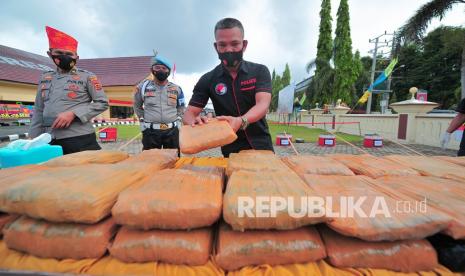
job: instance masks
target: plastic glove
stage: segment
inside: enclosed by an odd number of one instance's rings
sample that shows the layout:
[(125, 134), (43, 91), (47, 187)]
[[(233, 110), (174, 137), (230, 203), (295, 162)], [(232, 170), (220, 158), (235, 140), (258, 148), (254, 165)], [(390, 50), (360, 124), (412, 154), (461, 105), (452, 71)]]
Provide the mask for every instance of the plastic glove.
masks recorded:
[(11, 149), (22, 150), (27, 150), (33, 148), (34, 148), (45, 145), (51, 142), (51, 135), (48, 133), (44, 133), (31, 140), (29, 140), (21, 139), (10, 142), (7, 146), (7, 148)]
[(20, 139), (13, 141), (9, 143), (6, 147), (6, 148), (14, 150), (20, 150), (22, 149), (24, 145), (25, 145), (30, 141), (23, 139)]
[(442, 149), (445, 149), (451, 138), (451, 133), (447, 132), (446, 132), (444, 133), (443, 133), (440, 140), (440, 144)]
[(51, 135), (48, 133), (44, 133), (33, 139), (28, 141), (28, 143), (24, 145), (22, 149), (24, 150), (28, 150), (29, 149), (34, 148), (45, 145), (50, 143), (52, 139)]

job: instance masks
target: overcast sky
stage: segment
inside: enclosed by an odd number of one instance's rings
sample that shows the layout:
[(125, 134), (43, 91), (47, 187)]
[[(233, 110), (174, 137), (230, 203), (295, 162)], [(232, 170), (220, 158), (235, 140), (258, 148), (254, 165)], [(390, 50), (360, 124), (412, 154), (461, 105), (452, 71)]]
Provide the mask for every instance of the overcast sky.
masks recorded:
[[(194, 84), (202, 74), (212, 69), (219, 61), (213, 47), (214, 38), (213, 29), (216, 22), (223, 17), (235, 17), (243, 23), (245, 30), (245, 38), (250, 41), (244, 59), (267, 65), (270, 70), (276, 69), (278, 73), (282, 72), (286, 63), (290, 64), (292, 79), (296, 83), (307, 77), (304, 65), (315, 57), (318, 37), (320, 0), (249, 0), (235, 1), (193, 0), (147, 1), (121, 0), (77, 1), (1, 0), (0, 5), (0, 44), (39, 54), (46, 55), (48, 44), (44, 26), (48, 25), (63, 31), (75, 37), (79, 42), (78, 52), (81, 58), (117, 57), (151, 55), (153, 49), (158, 49), (159, 53), (176, 63), (177, 71), (174, 82), (180, 84), (189, 98)], [(372, 46), (367, 40), (387, 31), (391, 32), (401, 26), (427, 0), (349, 0), (351, 31), (353, 52), (358, 49), (364, 56)], [(432, 22), (430, 30), (440, 25), (465, 25), (465, 5), (456, 5), (440, 23), (438, 19)], [(336, 26), (336, 16), (339, 0), (332, 0), (333, 34)]]

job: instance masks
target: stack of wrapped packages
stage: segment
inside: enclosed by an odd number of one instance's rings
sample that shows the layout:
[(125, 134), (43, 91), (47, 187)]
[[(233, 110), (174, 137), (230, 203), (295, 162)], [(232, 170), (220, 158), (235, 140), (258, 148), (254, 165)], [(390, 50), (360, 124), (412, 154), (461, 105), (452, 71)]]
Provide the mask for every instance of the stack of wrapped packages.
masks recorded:
[[(0, 217), (4, 221), (10, 221), (3, 230), (5, 244), (9, 248), (35, 256), (43, 258), (66, 259), (94, 259), (102, 257), (106, 252), (109, 244), (118, 230), (117, 225), (111, 215), (111, 209), (115, 203), (120, 192), (130, 187), (135, 187), (141, 184), (155, 171), (174, 166), (177, 156), (175, 151), (170, 152), (154, 150), (145, 152), (136, 157), (129, 157), (126, 153), (115, 151), (83, 152), (57, 158), (42, 165), (30, 165), (0, 171), (0, 211), (11, 214), (8, 218)], [(13, 222), (10, 218), (16, 218)]]
[(209, 261), (214, 241), (214, 227), (221, 216), (224, 170), (206, 167), (204, 168), (186, 165), (178, 169), (169, 169), (156, 172), (141, 186), (129, 188), (121, 193), (112, 211), (115, 221), (122, 226), (110, 248), (110, 255), (124, 262), (135, 262), (139, 263), (159, 261), (172, 264), (196, 266), (204, 265)]
[[(305, 179), (312, 189), (331, 194), (334, 198), (338, 195), (348, 195), (354, 197), (366, 196), (365, 207), (377, 206), (376, 198), (382, 198), (389, 216), (382, 214), (364, 218), (357, 216), (345, 218), (336, 218), (327, 224), (326, 232), (330, 228), (332, 233), (323, 236), (331, 264), (356, 267), (384, 268), (404, 272), (428, 271), (437, 266), (438, 256), (440, 262), (455, 270), (465, 271), (465, 249), (463, 241), (465, 228), (463, 223), (465, 212), (464, 168), (459, 165), (436, 158), (420, 156), (388, 156), (381, 158), (368, 155), (328, 155), (330, 159), (342, 163), (352, 170), (357, 176), (344, 178), (332, 176), (321, 177), (305, 175)], [(454, 248), (437, 247), (434, 240), (444, 235), (457, 242), (452, 242)], [(386, 246), (384, 252), (378, 247), (368, 248), (356, 253), (354, 241), (363, 242), (367, 246)], [(335, 233), (343, 234), (337, 242), (331, 243), (328, 237), (334, 237)], [(331, 253), (338, 244), (342, 251)], [(341, 256), (352, 256), (357, 258), (344, 260)], [(356, 238), (350, 242), (349, 237)], [(363, 210), (368, 214), (371, 210)]]
[[(425, 238), (444, 229), (450, 221), (448, 216), (433, 210), (420, 214), (391, 214), (389, 218), (382, 213), (373, 213), (372, 207), (383, 203), (388, 211), (396, 207), (396, 202), (400, 200), (412, 203), (413, 199), (406, 196), (401, 196), (394, 194), (386, 194), (374, 188), (375, 182), (373, 178), (391, 174), (396, 175), (418, 175), (413, 169), (403, 169), (400, 165), (371, 156), (334, 155), (330, 157), (304, 156), (295, 156), (282, 159), (293, 170), (301, 176), (313, 193), (324, 197), (329, 208), (325, 209), (328, 220), (324, 226), (320, 225), (318, 229), (325, 245), (329, 263), (338, 268), (371, 268), (386, 269), (402, 272), (428, 271), (438, 266), (436, 253), (433, 248)], [(359, 204), (359, 213), (347, 206), (356, 204), (359, 199), (363, 199), (363, 204)], [(382, 198), (382, 203), (376, 201)], [(374, 211), (384, 210), (378, 208)]]
[(326, 257), (325, 247), (317, 230), (314, 226), (308, 226), (324, 221), (325, 217), (293, 216), (283, 209), (274, 211), (268, 216), (262, 216), (255, 209), (246, 211), (242, 215), (240, 208), (241, 202), (249, 200), (253, 202), (261, 197), (266, 199), (272, 197), (289, 199), (293, 200), (296, 206), (301, 206), (301, 200), (313, 193), (300, 177), (288, 168), (278, 157), (269, 152), (247, 151), (230, 155), (226, 172), (229, 178), (224, 198), (223, 209), (224, 222), (220, 225), (216, 250), (215, 260), (220, 267), (228, 271), (240, 269), (245, 266), (266, 264), (273, 265), (314, 262)]
[[(92, 274), (207, 275), (395, 275), (399, 273), (417, 273), (421, 275), (454, 275), (440, 264), (458, 271), (465, 270), (465, 190), (464, 159), (447, 157), (344, 155), (278, 157), (271, 152), (250, 150), (232, 154), (229, 159), (219, 159), (186, 157), (178, 159), (176, 150), (150, 150), (131, 157), (124, 153), (115, 151), (85, 152), (63, 156), (40, 165), (28, 165), (0, 171), (0, 226), (4, 238), (0, 245), (0, 269), (7, 268)], [(19, 260), (27, 256), (39, 257), (25, 267)], [(61, 264), (61, 269), (48, 268), (51, 259)], [(185, 144), (194, 153), (205, 146)], [(207, 140), (216, 144), (224, 142)]]

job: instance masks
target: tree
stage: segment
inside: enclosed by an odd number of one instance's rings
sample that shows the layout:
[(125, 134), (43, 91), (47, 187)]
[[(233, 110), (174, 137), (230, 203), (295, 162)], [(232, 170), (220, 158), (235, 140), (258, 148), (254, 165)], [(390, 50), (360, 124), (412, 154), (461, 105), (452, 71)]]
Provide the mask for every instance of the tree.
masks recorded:
[(321, 104), (332, 101), (332, 84), (334, 72), (330, 65), (330, 61), (333, 55), (332, 27), (331, 6), (331, 0), (322, 0), (320, 12), (320, 16), (319, 35), (317, 47), (317, 55), (314, 60), (307, 64), (307, 72), (310, 73), (314, 66), (316, 69), (310, 85), (306, 91), (308, 101), (313, 104), (317, 102)]
[(291, 76), (289, 65), (286, 63), (285, 69), (281, 77), (273, 68), (272, 77), (272, 97), (270, 106), (270, 110), (275, 111), (277, 110), (279, 98), (279, 91), (280, 91), (285, 87), (290, 84)]
[(337, 15), (336, 36), (334, 42), (334, 58), (335, 70), (333, 96), (333, 102), (340, 98), (344, 102), (349, 103), (351, 102), (354, 89), (354, 84), (358, 76), (352, 67), (354, 67), (352, 51), (352, 44), (350, 32), (350, 27), (349, 20), (350, 22), (348, 0), (341, 0), (338, 10)]
[(281, 80), (281, 84), (282, 88), (283, 88), (290, 84), (291, 76), (291, 74), (290, 69), (288, 64), (286, 63), (284, 72), (283, 72)]
[(333, 102), (334, 100), (332, 96), (332, 92), (334, 81), (335, 70), (328, 65), (328, 66), (321, 67), (317, 75), (314, 76), (306, 92), (308, 100), (313, 104), (318, 103), (321, 108), (325, 104)]
[(319, 35), (317, 47), (317, 54), (316, 58), (319, 62), (316, 65), (316, 73), (321, 68), (321, 64), (325, 63), (329, 64), (333, 54), (332, 31), (331, 3), (330, 0), (322, 0), (321, 8), (320, 13), (320, 18)]
[[(360, 57), (360, 52), (357, 50), (353, 58), (352, 74), (352, 78), (354, 81), (352, 92), (351, 99), (356, 101), (359, 97), (357, 92), (361, 92), (360, 96), (364, 93), (360, 91), (362, 91), (363, 87), (359, 90), (357, 90), (357, 84), (359, 83), (360, 79), (364, 77), (368, 77), (368, 72), (365, 71), (364, 65)], [(349, 103), (351, 102), (346, 102), (349, 104), (355, 104), (355, 102)]]
[[(409, 44), (405, 45), (399, 50), (398, 55), (399, 64), (405, 65), (404, 67), (398, 68), (393, 72), (391, 88), (395, 97), (397, 101), (407, 100), (409, 96), (409, 88), (414, 86), (422, 88), (424, 81), (424, 76), (425, 72), (422, 71), (422, 68), (425, 64), (424, 57), (421, 50), (422, 46), (421, 44)], [(391, 97), (391, 102), (393, 102), (392, 95)]]
[(281, 89), (280, 86), (281, 78), (277, 73), (276, 75), (275, 69), (273, 69), (272, 76), (272, 97), (270, 107), (271, 111), (276, 111), (278, 103), (278, 99), (279, 95), (278, 94)]
[(286, 63), (285, 69), (281, 77), (279, 74), (277, 74), (273, 69), (272, 76), (272, 98), (270, 106), (271, 111), (276, 111), (278, 106), (279, 96), (279, 91), (283, 89), (285, 87), (290, 84), (291, 76), (289, 65)]
[(405, 100), (408, 96), (408, 89), (413, 86), (427, 90), (429, 95), (428, 100), (440, 103), (441, 108), (452, 108), (460, 99), (460, 69), (463, 50), (465, 43), (465, 28), (442, 26), (432, 31), (417, 43), (412, 43), (403, 45), (398, 52), (399, 64), (405, 65), (405, 67), (396, 69), (392, 85), (393, 92), (397, 95), (397, 100)]
[[(437, 18), (442, 19), (445, 15), (454, 5), (459, 4), (465, 4), (465, 0), (432, 0), (420, 7), (414, 15), (409, 19), (405, 25), (401, 27), (397, 35), (397, 41), (399, 44), (403, 41), (404, 43), (408, 43), (414, 41), (419, 42), (426, 31), (427, 28), (432, 19)], [(461, 61), (461, 98), (465, 98), (465, 50), (462, 50)]]
[(440, 27), (429, 33), (425, 38), (423, 42), (423, 54), (426, 66), (422, 67), (427, 77), (424, 88), (432, 92), (430, 99), (441, 104), (442, 107), (449, 107), (460, 100), (455, 97), (455, 91), (460, 85), (460, 73), (461, 57), (465, 42), (465, 33), (463, 28), (451, 27)]

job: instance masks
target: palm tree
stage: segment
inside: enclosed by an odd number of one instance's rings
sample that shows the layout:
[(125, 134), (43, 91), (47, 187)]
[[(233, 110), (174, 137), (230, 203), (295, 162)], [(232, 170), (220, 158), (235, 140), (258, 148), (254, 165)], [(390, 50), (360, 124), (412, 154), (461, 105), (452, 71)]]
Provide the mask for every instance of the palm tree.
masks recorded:
[[(432, 0), (425, 4), (417, 10), (417, 11), (407, 22), (404, 26), (402, 26), (396, 36), (397, 44), (399, 46), (401, 42), (408, 43), (414, 41), (418, 41), (422, 38), (425, 33), (428, 26), (432, 19), (437, 18), (441, 20), (450, 9), (456, 4), (465, 4), (465, 0)], [(461, 98), (465, 98), (465, 45), (462, 54), (461, 79)]]

